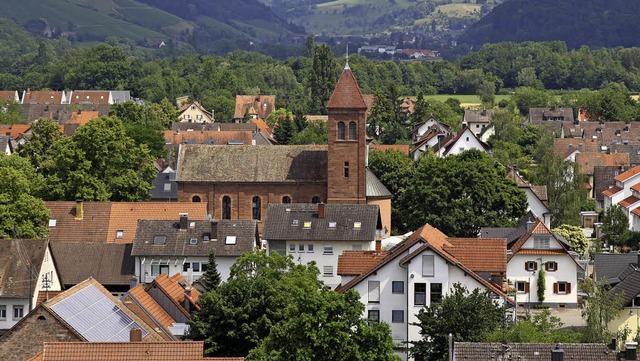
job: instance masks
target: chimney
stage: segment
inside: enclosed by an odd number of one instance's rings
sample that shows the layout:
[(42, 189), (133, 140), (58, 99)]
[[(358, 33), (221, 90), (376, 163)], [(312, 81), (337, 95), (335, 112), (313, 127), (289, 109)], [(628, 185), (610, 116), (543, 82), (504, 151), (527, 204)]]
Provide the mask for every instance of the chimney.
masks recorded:
[(75, 219), (78, 220), (83, 220), (83, 199), (77, 199), (76, 202), (76, 210)]
[(188, 213), (180, 213), (179, 216), (180, 216), (179, 227), (180, 230), (186, 230), (188, 227)]
[(185, 290), (185, 294), (190, 297), (191, 297), (191, 291), (192, 291), (191, 287), (186, 287)]
[(557, 346), (551, 351), (551, 361), (563, 361), (564, 357), (564, 352), (563, 350), (559, 348), (559, 345), (555, 345)]
[(325, 210), (325, 204), (321, 202), (322, 203), (318, 203), (317, 207), (318, 213), (318, 218), (322, 219), (325, 218), (326, 213)]
[(578, 149), (581, 153), (583, 149), (583, 144), (579, 143), (578, 145)]
[(636, 351), (637, 346), (637, 342), (626, 342), (625, 344), (626, 348), (625, 351), (624, 356), (626, 360), (637, 360), (637, 349)]
[(381, 253), (381, 249), (382, 247), (381, 243), (382, 243), (380, 239), (377, 239), (375, 242), (375, 252), (377, 253)]
[(134, 328), (130, 329), (130, 342), (142, 342), (142, 330), (139, 328)]
[(137, 277), (132, 277), (130, 280), (130, 289), (135, 288), (133, 287), (137, 286), (138, 281)]

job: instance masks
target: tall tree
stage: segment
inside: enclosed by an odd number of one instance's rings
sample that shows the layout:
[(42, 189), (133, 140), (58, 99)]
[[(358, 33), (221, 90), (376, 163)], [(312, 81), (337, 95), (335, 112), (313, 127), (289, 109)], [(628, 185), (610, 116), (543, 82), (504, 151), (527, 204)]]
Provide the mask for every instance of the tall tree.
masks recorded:
[(489, 80), (485, 80), (478, 86), (477, 93), (482, 103), (483, 104), (489, 107), (493, 107), (495, 100), (495, 82)]
[(563, 324), (558, 317), (551, 315), (550, 310), (543, 310), (542, 312), (531, 315), (527, 315), (525, 319), (512, 323), (505, 329), (496, 329), (487, 336), (486, 342), (532, 343), (579, 343), (582, 339), (582, 333), (567, 329), (560, 330)]
[(622, 308), (622, 296), (611, 292), (607, 290), (608, 286), (602, 281), (591, 282), (588, 292), (587, 301), (585, 306), (582, 310), (582, 316), (586, 323), (586, 327), (584, 331), (584, 342), (601, 343), (606, 343), (617, 336), (616, 333), (609, 331), (609, 324), (618, 317), (619, 313)]
[(602, 221), (603, 240), (610, 244), (621, 246), (624, 244), (626, 234), (629, 228), (629, 219), (624, 210), (617, 204), (608, 208), (604, 213)]
[(274, 137), (278, 142), (279, 144), (284, 145), (289, 144), (291, 140), (294, 135), (294, 125), (288, 113), (284, 118), (279, 121), (275, 128), (273, 132)]
[(330, 47), (325, 44), (314, 46), (312, 67), (308, 78), (307, 87), (310, 93), (308, 109), (308, 114), (326, 114), (326, 105), (329, 100), (338, 78), (337, 68), (335, 59)]
[(208, 267), (207, 269), (199, 280), (203, 286), (207, 291), (217, 289), (220, 285), (222, 281), (220, 273), (218, 272), (215, 251), (212, 250), (209, 255), (208, 262)]
[(488, 291), (482, 291), (477, 288), (469, 292), (463, 285), (456, 283), (449, 294), (445, 295), (440, 303), (434, 303), (421, 309), (417, 315), (418, 321), (416, 325), (420, 327), (420, 333), (423, 337), (411, 350), (411, 354), (415, 357), (419, 357), (425, 360), (438, 361), (445, 359), (448, 351), (448, 335), (452, 334), (454, 342), (477, 342), (484, 341), (488, 334), (501, 326), (504, 321), (504, 311), (502, 307), (495, 304)]

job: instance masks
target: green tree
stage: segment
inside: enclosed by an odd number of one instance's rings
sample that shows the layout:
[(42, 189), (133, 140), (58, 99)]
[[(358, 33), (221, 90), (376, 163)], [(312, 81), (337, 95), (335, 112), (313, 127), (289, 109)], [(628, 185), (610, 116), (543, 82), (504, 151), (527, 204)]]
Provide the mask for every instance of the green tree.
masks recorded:
[(514, 224), (526, 211), (526, 196), (513, 181), (507, 179), (504, 168), (485, 153), (475, 150), (469, 150), (457, 155), (450, 156), (443, 159), (432, 156), (421, 156), (416, 164), (414, 175), (401, 198), (406, 212), (404, 217), (407, 229), (416, 229), (428, 222), (449, 236), (458, 237), (473, 237), (478, 234), (481, 227), (505, 227)]
[(274, 137), (279, 144), (284, 145), (289, 144), (291, 140), (294, 135), (294, 125), (288, 113), (284, 119), (280, 120), (273, 132)]
[(493, 107), (495, 100), (495, 82), (489, 80), (485, 80), (478, 86), (477, 93), (482, 103), (490, 107)]
[(607, 285), (602, 281), (592, 282), (588, 291), (587, 301), (582, 310), (582, 316), (586, 323), (586, 327), (583, 333), (584, 337), (583, 342), (600, 343), (604, 343), (609, 342), (612, 338), (616, 338), (616, 334), (609, 331), (609, 324), (618, 317), (619, 313), (623, 306), (622, 295), (613, 293), (607, 290)]
[(588, 248), (589, 243), (584, 233), (580, 227), (572, 225), (564, 224), (560, 226), (553, 229), (553, 232), (559, 235), (569, 242), (573, 250), (581, 257), (585, 256), (585, 252)]
[(534, 89), (541, 89), (544, 87), (542, 83), (538, 78), (535, 71), (535, 68), (531, 67), (526, 67), (521, 69), (518, 73), (517, 78), (518, 85), (525, 87), (528, 87)]
[(290, 144), (327, 144), (328, 139), (327, 128), (326, 122), (322, 121), (309, 121), (306, 126), (303, 130), (294, 134), (289, 143)]
[(544, 310), (537, 314), (527, 315), (525, 319), (511, 324), (507, 328), (497, 329), (490, 333), (486, 338), (486, 342), (530, 343), (579, 343), (582, 339), (582, 334), (572, 330), (560, 330), (563, 324), (558, 317), (552, 316), (550, 310)]
[(488, 334), (500, 327), (504, 321), (504, 311), (502, 307), (495, 304), (488, 291), (482, 291), (477, 288), (470, 292), (462, 284), (456, 283), (449, 294), (444, 296), (440, 303), (434, 303), (421, 309), (417, 315), (418, 321), (415, 325), (419, 326), (422, 339), (416, 342), (411, 351), (412, 356), (434, 361), (445, 359), (448, 351), (448, 335), (452, 334), (454, 342), (480, 342), (485, 340)]
[(23, 157), (29, 160), (32, 165), (36, 170), (41, 171), (44, 163), (50, 156), (50, 151), (54, 144), (63, 134), (58, 123), (49, 119), (43, 118), (31, 124), (31, 135), (29, 141), (18, 147), (18, 154)]
[(4, 238), (38, 238), (45, 237), (47, 233), (47, 223), (50, 213), (43, 201), (37, 197), (43, 181), (42, 177), (36, 172), (27, 160), (16, 155), (8, 156), (1, 153), (0, 161), (0, 236)]
[(24, 123), (21, 113), (21, 109), (20, 105), (14, 102), (5, 100), (0, 98), (0, 124), (19, 124)]
[(309, 114), (326, 114), (326, 105), (331, 95), (336, 83), (338, 76), (336, 62), (330, 47), (325, 44), (314, 46), (312, 67), (309, 75), (307, 88), (310, 92), (308, 111)]
[(540, 302), (544, 302), (545, 298), (546, 284), (546, 273), (544, 269), (542, 269), (538, 272), (537, 281), (537, 291), (538, 301)]
[(516, 103), (521, 114), (526, 115), (530, 107), (547, 107), (551, 104), (553, 99), (549, 93), (544, 90), (540, 90), (527, 87), (519, 87), (512, 96), (512, 100)]
[(620, 206), (616, 204), (609, 207), (604, 213), (601, 228), (604, 234), (603, 239), (607, 243), (619, 246), (624, 245), (626, 232), (629, 228), (629, 221), (628, 217)]
[(206, 290), (214, 290), (218, 288), (222, 282), (220, 273), (218, 272), (215, 251), (212, 250), (209, 255), (208, 262), (208, 267), (207, 269), (199, 280), (205, 289)]

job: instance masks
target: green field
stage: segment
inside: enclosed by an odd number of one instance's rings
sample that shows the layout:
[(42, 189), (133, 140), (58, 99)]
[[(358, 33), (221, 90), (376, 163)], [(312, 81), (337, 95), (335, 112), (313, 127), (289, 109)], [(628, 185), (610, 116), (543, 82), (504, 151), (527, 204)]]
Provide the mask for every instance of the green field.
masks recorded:
[[(424, 97), (427, 99), (431, 99), (443, 102), (450, 98), (458, 99), (463, 107), (470, 108), (477, 107), (481, 106), (481, 102), (479, 96), (475, 95), (446, 94), (439, 94), (435, 95), (425, 95)], [(507, 94), (495, 95), (495, 103), (497, 103), (504, 99), (510, 99), (511, 95)], [(559, 101), (561, 97), (560, 95), (554, 95), (554, 98)], [(411, 97), (411, 98), (415, 99), (415, 96)]]

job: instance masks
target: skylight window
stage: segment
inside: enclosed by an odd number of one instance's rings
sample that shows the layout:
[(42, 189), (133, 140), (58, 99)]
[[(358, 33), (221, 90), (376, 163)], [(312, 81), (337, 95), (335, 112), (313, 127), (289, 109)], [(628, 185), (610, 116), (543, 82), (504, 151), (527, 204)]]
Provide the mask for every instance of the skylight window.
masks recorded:
[(208, 233), (204, 233), (203, 236), (203, 241), (210, 241), (210, 234)]
[(310, 229), (311, 227), (312, 222), (310, 221), (305, 221), (303, 227), (305, 229)]
[(292, 222), (292, 226), (297, 226), (299, 225), (299, 221), (296, 219), (295, 218)]
[(48, 225), (51, 228), (56, 227), (57, 221), (56, 219), (50, 219)]
[(158, 235), (154, 236), (153, 244), (156, 245), (164, 245), (166, 242), (166, 236), (164, 235)]
[(117, 230), (116, 231), (116, 239), (123, 239), (124, 237), (124, 230), (120, 229), (119, 229)]
[(330, 221), (329, 224), (329, 228), (332, 229), (336, 229), (337, 227), (337, 222), (333, 221)]
[(227, 245), (235, 245), (236, 243), (236, 236), (226, 236), (225, 243)]
[(362, 223), (360, 222), (354, 222), (354, 229), (358, 230), (361, 229)]
[(196, 238), (191, 238), (189, 242), (190, 245), (197, 245), (198, 241), (198, 239)]

